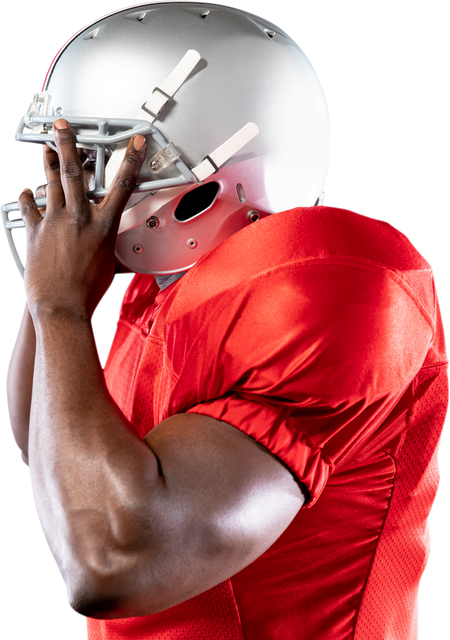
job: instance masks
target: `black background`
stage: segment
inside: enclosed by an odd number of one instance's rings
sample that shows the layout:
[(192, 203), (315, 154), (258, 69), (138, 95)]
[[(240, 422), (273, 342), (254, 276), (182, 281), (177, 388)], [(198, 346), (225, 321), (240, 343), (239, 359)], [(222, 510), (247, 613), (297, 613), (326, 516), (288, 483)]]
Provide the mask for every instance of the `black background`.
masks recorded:
[[(327, 89), (333, 114), (335, 134), (335, 151), (329, 186), (329, 202), (344, 205), (391, 220), (407, 231), (436, 266), (445, 309), (447, 303), (448, 277), (445, 224), (448, 211), (443, 202), (444, 177), (439, 152), (445, 130), (444, 99), (440, 97), (439, 56), (433, 49), (436, 32), (430, 33), (428, 19), (421, 15), (395, 13), (395, 19), (379, 4), (365, 4), (364, 12), (349, 11), (338, 2), (331, 11), (319, 3), (305, 11), (301, 4), (293, 3), (286, 9), (286, 3), (261, 4), (250, 0), (244, 5), (279, 22), (295, 35), (306, 48), (317, 66)], [(4, 624), (12, 624), (16, 638), (34, 637), (41, 632), (50, 640), (83, 638), (82, 620), (69, 612), (64, 603), (62, 586), (43, 544), (31, 509), (25, 469), (19, 463), (9, 436), (5, 419), (2, 432), (2, 487), (5, 500), (2, 515), (3, 544)], [(61, 5), (47, 3), (12, 23), (4, 22), (1, 42), (3, 93), (0, 138), (3, 161), (0, 200), (12, 199), (23, 184), (35, 184), (41, 181), (38, 149), (11, 144), (10, 133), (33, 88), (38, 89), (46, 65), (59, 43), (78, 26), (117, 5), (107, 2), (80, 2)], [(424, 581), (422, 603), (422, 633), (424, 639), (436, 637), (435, 631), (444, 624), (444, 571), (449, 566), (444, 527), (445, 483), (432, 520), (435, 549), (433, 560)], [(22, 303), (20, 284), (5, 250), (0, 249), (2, 286), (2, 362), (6, 363)], [(101, 346), (106, 348), (123, 279), (118, 284), (97, 317)]]

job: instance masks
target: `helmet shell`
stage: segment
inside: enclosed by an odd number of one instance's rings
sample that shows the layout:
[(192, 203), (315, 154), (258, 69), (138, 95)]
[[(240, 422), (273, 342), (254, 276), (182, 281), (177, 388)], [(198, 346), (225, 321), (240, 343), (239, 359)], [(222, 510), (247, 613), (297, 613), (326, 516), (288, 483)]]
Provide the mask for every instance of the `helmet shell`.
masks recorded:
[[(304, 53), (286, 33), (270, 22), (244, 11), (219, 5), (199, 3), (160, 3), (144, 5), (111, 14), (86, 27), (61, 50), (50, 70), (44, 88), (51, 95), (54, 108), (64, 116), (134, 118), (156, 87), (161, 85), (189, 49), (197, 49), (203, 58), (159, 116), (155, 125), (168, 141), (172, 141), (181, 152), (183, 161), (192, 168), (248, 122), (257, 123), (260, 133), (222, 166), (219, 172), (207, 179), (220, 185), (217, 197), (206, 209), (183, 221), (176, 219), (176, 209), (185, 192), (199, 187), (195, 185), (172, 189), (162, 198), (149, 195), (128, 210), (140, 207), (137, 218), (142, 222), (118, 234), (117, 254), (120, 261), (136, 272), (159, 273), (178, 272), (190, 267), (206, 252), (249, 223), (249, 211), (257, 211), (260, 217), (299, 206), (313, 206), (323, 190), (329, 155), (329, 124), (326, 103), (318, 78)], [(150, 228), (144, 223), (151, 215), (158, 218), (158, 228)], [(159, 177), (172, 177), (177, 172), (172, 165)], [(148, 158), (156, 151), (153, 140), (149, 140)], [(139, 180), (149, 180), (145, 162)]]

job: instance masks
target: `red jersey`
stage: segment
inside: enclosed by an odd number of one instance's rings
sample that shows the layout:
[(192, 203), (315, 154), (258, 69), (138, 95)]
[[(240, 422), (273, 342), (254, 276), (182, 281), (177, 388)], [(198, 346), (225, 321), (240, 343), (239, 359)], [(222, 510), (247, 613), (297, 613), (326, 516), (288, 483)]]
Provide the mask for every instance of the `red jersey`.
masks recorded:
[(426, 521), (437, 487), (436, 448), (447, 405), (446, 360), (442, 328), (430, 267), (404, 236), (389, 225), (343, 210), (318, 207), (297, 209), (265, 218), (241, 231), (204, 256), (183, 278), (161, 293), (152, 276), (136, 275), (127, 292), (105, 374), (113, 398), (142, 437), (163, 420), (178, 413), (195, 412), (222, 420), (245, 432), (285, 462), (306, 487), (310, 498), (278, 541), (252, 564), (222, 584), (164, 612), (137, 618), (88, 621), (90, 640), (142, 639), (165, 640), (413, 640), (416, 636), (416, 608), (418, 584), (426, 562), (428, 545)]

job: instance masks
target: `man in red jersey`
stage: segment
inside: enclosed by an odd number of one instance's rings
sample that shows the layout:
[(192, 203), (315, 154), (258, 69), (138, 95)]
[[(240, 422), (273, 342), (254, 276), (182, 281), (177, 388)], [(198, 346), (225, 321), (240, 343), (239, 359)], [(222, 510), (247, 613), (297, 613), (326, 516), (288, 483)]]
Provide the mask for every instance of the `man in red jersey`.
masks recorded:
[[(426, 549), (425, 523), (436, 486), (434, 453), (445, 408), (445, 356), (441, 325), (429, 267), (404, 237), (389, 226), (346, 211), (312, 207), (287, 210), (249, 224), (205, 253), (181, 279), (137, 275), (126, 295), (115, 341), (104, 373), (99, 366), (90, 325), (91, 314), (112, 279), (118, 220), (138, 177), (148, 144), (144, 136), (134, 136), (107, 198), (97, 206), (88, 201), (72, 127), (64, 120), (54, 121), (56, 152), (46, 148), (47, 202), (44, 222), (29, 191), (22, 194), (20, 204), (28, 235), (26, 282), (31, 321), (27, 315), (11, 372), (22, 370), (35, 331), (37, 343), (28, 454), (38, 510), (48, 539), (67, 584), (72, 605), (88, 617), (91, 638), (413, 638), (416, 594)], [(28, 441), (26, 416), (23, 449)]]

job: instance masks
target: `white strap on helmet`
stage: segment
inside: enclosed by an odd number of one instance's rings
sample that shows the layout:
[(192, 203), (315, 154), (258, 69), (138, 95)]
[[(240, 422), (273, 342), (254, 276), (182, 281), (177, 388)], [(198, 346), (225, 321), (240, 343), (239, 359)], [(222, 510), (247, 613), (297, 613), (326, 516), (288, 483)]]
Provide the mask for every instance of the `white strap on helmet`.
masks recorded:
[[(153, 123), (165, 105), (186, 80), (201, 58), (200, 54), (195, 50), (189, 50), (175, 68), (160, 88), (156, 87), (148, 101), (143, 104), (137, 117)], [(202, 182), (214, 173), (218, 171), (221, 166), (259, 133), (259, 128), (255, 123), (249, 122), (214, 151), (208, 155), (195, 167), (191, 169), (198, 181)], [(105, 188), (109, 187), (124, 157), (128, 141), (123, 141), (115, 149), (105, 169)]]
[(203, 181), (214, 173), (216, 173), (221, 166), (259, 133), (259, 128), (255, 123), (249, 122), (214, 151), (203, 159), (203, 161), (191, 170), (199, 182)]
[(202, 57), (196, 50), (189, 50), (161, 86), (154, 89), (151, 97), (142, 107), (142, 111), (139, 117), (143, 117), (153, 123), (163, 108), (185, 81)]
[[(197, 64), (201, 58), (200, 54), (194, 49), (188, 51), (161, 86), (154, 89), (152, 95), (147, 102), (142, 105), (137, 116), (138, 119), (144, 119), (153, 123), (163, 108), (185, 81)], [(117, 146), (108, 162), (105, 171), (105, 188), (109, 188), (119, 167), (124, 157), (126, 149), (128, 145), (128, 141), (124, 141)]]

